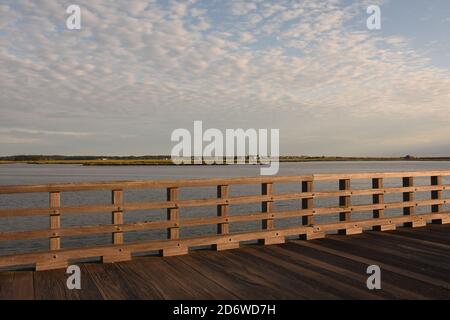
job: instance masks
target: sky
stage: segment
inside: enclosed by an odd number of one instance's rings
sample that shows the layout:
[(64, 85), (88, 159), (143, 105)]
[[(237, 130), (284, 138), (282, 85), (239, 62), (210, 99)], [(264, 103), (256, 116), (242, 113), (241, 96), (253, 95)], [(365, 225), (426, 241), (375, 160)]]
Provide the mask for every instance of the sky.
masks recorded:
[[(193, 121), (202, 120), (204, 128), (233, 129), (280, 129), (280, 153), (287, 155), (328, 155), (357, 156), (450, 155), (450, 0), (366, 0), (360, 1), (338, 0), (307, 1), (295, 0), (208, 0), (166, 1), (151, 0), (118, 1), (104, 0), (0, 0), (0, 154), (132, 155), (169, 154), (174, 144), (169, 137), (176, 128), (193, 129)], [(70, 30), (66, 28), (67, 8), (71, 3), (81, 7), (81, 30)], [(369, 30), (366, 25), (368, 5), (378, 5), (381, 10), (381, 30)]]

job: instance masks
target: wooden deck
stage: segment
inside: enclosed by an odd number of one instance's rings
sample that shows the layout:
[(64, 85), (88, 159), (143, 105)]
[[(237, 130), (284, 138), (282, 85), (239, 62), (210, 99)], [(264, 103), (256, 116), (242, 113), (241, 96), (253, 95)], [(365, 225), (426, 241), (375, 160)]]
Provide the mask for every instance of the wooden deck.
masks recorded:
[[(91, 263), (82, 265), (82, 289), (69, 291), (66, 287), (67, 276), (64, 269), (38, 272), (30, 271), (6, 272), (0, 273), (0, 299), (7, 299), (450, 299), (450, 225), (430, 225), (425, 228), (400, 228), (396, 231), (370, 232), (352, 236), (333, 235), (323, 239), (308, 241), (292, 240), (280, 245), (265, 246), (251, 245), (239, 249), (220, 252), (204, 251), (194, 252), (188, 255), (172, 257), (146, 257), (136, 258), (131, 261), (112, 264)], [(380, 265), (382, 290), (369, 291), (366, 287), (366, 267), (373, 264)]]

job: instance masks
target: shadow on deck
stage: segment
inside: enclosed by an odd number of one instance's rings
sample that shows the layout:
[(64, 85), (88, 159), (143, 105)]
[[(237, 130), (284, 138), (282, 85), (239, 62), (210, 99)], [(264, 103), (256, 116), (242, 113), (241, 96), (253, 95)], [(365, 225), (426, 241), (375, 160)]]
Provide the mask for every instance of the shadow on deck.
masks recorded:
[[(414, 229), (400, 228), (391, 232), (368, 232), (353, 236), (332, 235), (324, 239), (310, 241), (292, 240), (283, 245), (263, 246), (252, 245), (224, 252), (200, 251), (177, 257), (140, 257), (128, 262), (113, 264), (82, 264), (82, 290), (68, 290), (66, 286), (67, 275), (64, 270), (37, 272), (28, 271), (0, 273), (0, 299), (428, 299), (450, 299), (450, 225), (430, 225), (425, 228)], [(366, 286), (366, 268), (373, 263), (381, 268), (381, 290), (369, 291)]]

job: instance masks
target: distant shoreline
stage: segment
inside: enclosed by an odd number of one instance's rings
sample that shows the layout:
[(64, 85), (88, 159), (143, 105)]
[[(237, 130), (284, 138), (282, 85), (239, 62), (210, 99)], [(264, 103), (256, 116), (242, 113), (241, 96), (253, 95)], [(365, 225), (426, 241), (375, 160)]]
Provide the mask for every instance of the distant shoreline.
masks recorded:
[[(155, 157), (150, 159), (143, 157), (103, 157), (84, 159), (70, 159), (62, 157), (58, 159), (54, 159), (61, 156), (36, 156), (38, 159), (30, 159), (35, 156), (18, 156), (16, 157), (0, 157), (0, 164), (21, 164), (50, 165), (58, 164), (63, 165), (103, 166), (166, 166), (175, 165), (169, 157)], [(305, 157), (283, 156), (278, 160), (282, 163), (313, 162), (335, 162), (368, 161), (366, 162), (389, 161), (409, 162), (416, 161), (450, 161), (450, 157), (363, 157)], [(182, 164), (182, 166), (187, 166), (208, 165), (204, 163), (202, 164)], [(259, 163), (255, 164), (251, 163), (244, 163), (250, 165), (258, 165)], [(233, 165), (224, 163), (225, 164), (213, 164), (216, 165)]]

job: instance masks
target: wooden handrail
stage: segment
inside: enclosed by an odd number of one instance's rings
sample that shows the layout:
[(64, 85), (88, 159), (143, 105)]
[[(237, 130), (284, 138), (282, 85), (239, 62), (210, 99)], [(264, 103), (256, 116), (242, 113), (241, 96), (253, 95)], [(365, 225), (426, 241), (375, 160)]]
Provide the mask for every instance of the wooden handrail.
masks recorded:
[(362, 179), (385, 178), (392, 178), (415, 177), (420, 177), (443, 176), (450, 176), (450, 170), (446, 170), (444, 171), (419, 171), (391, 172), (376, 172), (354, 173), (343, 173), (321, 174), (313, 174), (312, 176), (313, 180), (318, 181), (328, 180), (355, 179)]
[(417, 177), (440, 176), (450, 176), (450, 170), (445, 171), (432, 171), (410, 172), (387, 172), (381, 173), (377, 172), (361, 173), (335, 174), (321, 174), (294, 176), (253, 177), (201, 179), (172, 180), (132, 181), (118, 181), (71, 183), (63, 183), (32, 185), (12, 185), (0, 186), (0, 194), (31, 193), (54, 192), (82, 191), (101, 190), (128, 189), (158, 188), (191, 187), (201, 187), (223, 185), (253, 184), (272, 183), (286, 183), (290, 182), (334, 180), (345, 179), (360, 179), (383, 178)]
[(311, 180), (313, 176), (296, 176), (250, 177), (213, 179), (197, 179), (175, 180), (160, 180), (126, 181), (71, 183), (44, 184), (40, 185), (20, 185), (0, 186), (0, 194), (31, 193), (54, 192), (85, 191), (100, 190), (129, 189), (160, 188), (191, 187), (200, 187), (215, 186), (223, 184), (230, 185), (260, 184), (265, 183), (298, 182), (306, 180)]
[[(450, 212), (443, 211), (443, 205), (450, 204), (450, 199), (443, 198), (443, 191), (450, 190), (450, 185), (443, 185), (443, 177), (450, 176), (450, 171), (426, 171), (422, 172), (397, 172), (320, 174), (280, 177), (256, 177), (209, 179), (100, 182), (13, 186), (0, 186), (0, 194), (49, 193), (49, 206), (45, 208), (13, 208), (0, 210), (0, 224), (5, 217), (38, 216), (48, 216), (50, 229), (0, 232), (0, 241), (28, 240), (46, 238), (50, 241), (48, 251), (4, 256), (0, 251), (0, 268), (33, 263), (39, 271), (67, 266), (69, 260), (100, 257), (106, 262), (127, 261), (134, 253), (158, 251), (164, 256), (186, 254), (190, 247), (210, 245), (216, 250), (236, 249), (241, 241), (258, 241), (264, 245), (283, 243), (286, 236), (298, 236), (308, 239), (325, 238), (326, 232), (335, 231), (347, 235), (360, 233), (369, 228), (381, 231), (394, 230), (398, 224), (410, 227), (425, 226), (429, 220), (435, 223), (450, 223)], [(60, 195), (65, 192), (90, 191), (109, 190), (112, 194), (110, 204), (98, 204), (74, 206), (65, 206)], [(106, 233), (112, 234), (111, 245), (66, 249), (61, 247), (61, 238), (72, 236), (84, 236)], [(112, 216), (110, 224), (64, 227), (61, 219), (62, 215), (93, 214), (109, 212)], [(129, 189), (144, 189), (149, 188), (167, 189), (167, 198), (162, 201), (126, 203), (124, 195)], [(167, 209), (167, 219), (159, 221), (145, 221), (126, 223), (124, 218), (128, 212), (155, 209)], [(167, 239), (129, 243), (125, 242), (125, 233), (129, 232), (167, 229)], [(217, 196), (213, 198), (183, 199), (180, 194), (184, 188), (213, 186), (217, 188)], [(181, 228), (215, 224), (218, 234), (198, 237), (180, 237)], [(229, 196), (233, 185), (260, 184), (262, 193), (255, 195)], [(206, 217), (184, 218), (181, 209), (203, 207), (216, 206), (217, 210)], [(236, 233), (231, 232), (230, 223), (261, 221), (262, 229)], [(262, 206), (259, 212), (233, 214), (233, 205), (257, 203)], [(275, 210), (275, 204), (280, 201), (298, 200), (298, 209), (283, 211)], [(340, 190), (315, 190), (314, 181), (335, 181)], [(315, 201), (324, 198), (339, 198), (339, 207), (315, 207)], [(368, 179), (373, 187), (369, 189), (352, 189), (352, 179)], [(296, 184), (300, 192), (276, 193), (276, 185), (283, 184)], [(297, 224), (287, 228), (277, 228), (277, 219), (300, 218)], [(314, 216), (325, 216), (339, 213), (339, 221), (320, 223)], [(353, 204), (351, 198), (366, 195), (372, 196), (371, 203)], [(372, 219), (354, 220), (354, 213), (373, 211)], [(387, 202), (383, 197), (388, 194), (403, 194), (403, 201)], [(429, 177), (430, 185), (414, 185), (414, 177)], [(430, 213), (415, 214), (414, 207), (430, 206)], [(384, 179), (396, 179), (400, 186), (384, 187)], [(414, 195), (419, 192), (429, 192), (430, 199), (416, 200)], [(403, 215), (386, 215), (386, 211), (392, 209), (403, 209)]]

